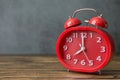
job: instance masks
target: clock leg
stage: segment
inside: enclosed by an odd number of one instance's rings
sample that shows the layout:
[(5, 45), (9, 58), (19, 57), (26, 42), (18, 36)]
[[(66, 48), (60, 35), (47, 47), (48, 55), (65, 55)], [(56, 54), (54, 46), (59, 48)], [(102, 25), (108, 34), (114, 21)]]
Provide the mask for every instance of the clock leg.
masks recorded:
[(68, 70), (67, 68), (67, 72), (70, 72), (69, 68)]
[(99, 70), (98, 73), (100, 76), (102, 74), (101, 70)]

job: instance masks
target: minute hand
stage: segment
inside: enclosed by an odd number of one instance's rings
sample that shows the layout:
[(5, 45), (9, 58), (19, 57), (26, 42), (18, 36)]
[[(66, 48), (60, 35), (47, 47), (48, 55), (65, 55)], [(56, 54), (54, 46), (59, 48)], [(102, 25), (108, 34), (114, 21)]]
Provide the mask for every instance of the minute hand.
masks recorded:
[(84, 38), (85, 38), (82, 32), (81, 36), (82, 40), (82, 47), (86, 48), (85, 47), (84, 42)]

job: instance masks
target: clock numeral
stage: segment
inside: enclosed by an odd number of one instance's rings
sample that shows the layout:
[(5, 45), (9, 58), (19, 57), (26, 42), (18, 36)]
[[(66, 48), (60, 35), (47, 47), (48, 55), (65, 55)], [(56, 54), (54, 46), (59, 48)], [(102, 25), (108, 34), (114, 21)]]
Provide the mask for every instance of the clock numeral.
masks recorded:
[(73, 34), (73, 38), (78, 38), (78, 33), (76, 32), (74, 33)]
[(70, 60), (71, 59), (71, 55), (69, 54), (67, 54), (66, 57), (67, 60)]
[(63, 48), (65, 52), (68, 48), (67, 45), (64, 45)]
[(72, 37), (68, 37), (70, 38), (66, 38), (66, 42), (71, 43), (73, 41)]
[(105, 46), (101, 46), (101, 48), (100, 52), (105, 52), (106, 51), (106, 47)]
[(85, 60), (81, 60), (80, 64), (81, 62), (81, 65), (86, 65), (86, 64)]
[(100, 56), (99, 56), (95, 59), (100, 62), (102, 61), (102, 57)]
[(78, 63), (78, 59), (74, 59), (73, 61), (75, 62), (72, 64), (77, 64)]
[(93, 60), (89, 60), (89, 66), (93, 66), (94, 65)]
[(101, 43), (102, 39), (101, 37), (97, 37), (97, 43)]
[(86, 32), (82, 32), (81, 35), (82, 36), (85, 38), (87, 38), (87, 33)]

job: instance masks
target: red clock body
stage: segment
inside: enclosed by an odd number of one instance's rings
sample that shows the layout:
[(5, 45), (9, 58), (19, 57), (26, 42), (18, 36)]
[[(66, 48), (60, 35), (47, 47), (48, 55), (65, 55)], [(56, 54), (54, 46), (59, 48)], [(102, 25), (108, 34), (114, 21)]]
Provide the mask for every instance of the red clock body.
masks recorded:
[(87, 72), (89, 73), (98, 71), (105, 67), (109, 62), (113, 54), (114, 50), (114, 45), (112, 39), (109, 34), (105, 31), (101, 29), (90, 26), (75, 26), (77, 27), (72, 27), (67, 29), (63, 32), (61, 34), (58, 38), (56, 45), (56, 51), (58, 58), (63, 66), (72, 71), (81, 72)]

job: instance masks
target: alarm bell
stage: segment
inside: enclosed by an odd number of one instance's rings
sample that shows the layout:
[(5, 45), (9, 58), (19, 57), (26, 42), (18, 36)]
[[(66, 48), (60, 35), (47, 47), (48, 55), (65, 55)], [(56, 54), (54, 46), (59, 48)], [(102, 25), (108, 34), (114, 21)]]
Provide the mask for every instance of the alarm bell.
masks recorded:
[(96, 16), (98, 17), (94, 17), (89, 20), (89, 23), (96, 26), (104, 28), (108, 28), (108, 25), (106, 20), (100, 16)]
[[(76, 14), (82, 11), (92, 11), (96, 13), (97, 13), (95, 9), (89, 8), (85, 8), (83, 9), (79, 9), (73, 12), (73, 15), (65, 22), (64, 27), (66, 29), (71, 27), (75, 27), (81, 24), (81, 20), (77, 18), (75, 18)], [(102, 16), (102, 14), (98, 15), (100, 16), (96, 16), (92, 18), (89, 20), (87, 20), (88, 23), (94, 25), (98, 27), (107, 28), (108, 26), (107, 22)]]
[(77, 18), (70, 18), (65, 22), (64, 26), (66, 29), (70, 27), (73, 27), (81, 24), (81, 21)]

